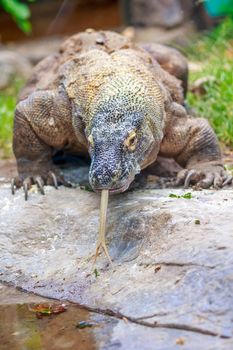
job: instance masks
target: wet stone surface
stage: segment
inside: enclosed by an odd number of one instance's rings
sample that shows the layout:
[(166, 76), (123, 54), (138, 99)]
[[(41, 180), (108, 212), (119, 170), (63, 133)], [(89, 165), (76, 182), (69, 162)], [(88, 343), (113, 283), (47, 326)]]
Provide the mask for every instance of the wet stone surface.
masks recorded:
[(30, 193), (29, 200), (25, 203), (21, 189), (14, 197), (10, 194), (9, 185), (2, 183), (0, 187), (0, 280), (46, 297), (68, 300), (85, 305), (99, 317), (106, 317), (110, 320), (107, 327), (94, 328), (95, 349), (177, 349), (183, 344), (183, 349), (197, 349), (202, 344), (202, 349), (233, 349), (233, 343), (233, 214), (233, 189), (192, 191), (192, 199), (168, 197), (172, 193), (180, 196), (189, 191), (180, 189), (152, 189), (138, 190), (110, 197), (108, 212), (107, 240), (114, 266), (110, 266), (104, 254), (100, 255), (94, 267), (92, 258), (98, 234), (99, 206), (100, 199), (98, 195), (78, 188), (73, 189), (45, 187), (46, 195), (42, 196), (38, 193)]
[(111, 329), (114, 323), (114, 319), (104, 316), (89, 312), (74, 305), (66, 304), (66, 311), (60, 314), (55, 314), (39, 316), (33, 311), (35, 307), (42, 307), (60, 305), (51, 300), (44, 304), (33, 304), (35, 303), (2, 305), (0, 307), (0, 328), (1, 350), (53, 350), (60, 350), (64, 349), (73, 350), (91, 350), (98, 349), (101, 343), (98, 339), (98, 334), (101, 330), (102, 340), (107, 341), (108, 330)]

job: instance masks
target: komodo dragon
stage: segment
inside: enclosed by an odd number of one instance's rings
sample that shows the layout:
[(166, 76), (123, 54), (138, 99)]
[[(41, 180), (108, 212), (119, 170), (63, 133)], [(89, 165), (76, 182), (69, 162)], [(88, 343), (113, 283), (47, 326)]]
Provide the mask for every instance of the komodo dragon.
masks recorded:
[(71, 37), (61, 45), (59, 52), (47, 57), (37, 65), (31, 78), (22, 91), (15, 111), (13, 148), (18, 168), (18, 176), (12, 180), (12, 192), (23, 185), (26, 200), (29, 188), (36, 183), (43, 195), (45, 184), (57, 185), (64, 182), (52, 162), (52, 158), (57, 149), (69, 153), (83, 155), (89, 154), (91, 158), (89, 177), (90, 184), (96, 192), (107, 188), (112, 194), (125, 191), (139, 171), (154, 163), (158, 155), (175, 159), (183, 168), (177, 175), (177, 184), (182, 184), (186, 187), (195, 183), (198, 187), (207, 188), (212, 185), (217, 188), (231, 182), (232, 178), (224, 171), (221, 155), (216, 136), (206, 120), (199, 118), (192, 118), (184, 106), (184, 99), (187, 86), (187, 63), (184, 57), (176, 50), (156, 44), (136, 45), (123, 36), (109, 31), (100, 31), (89, 30)]

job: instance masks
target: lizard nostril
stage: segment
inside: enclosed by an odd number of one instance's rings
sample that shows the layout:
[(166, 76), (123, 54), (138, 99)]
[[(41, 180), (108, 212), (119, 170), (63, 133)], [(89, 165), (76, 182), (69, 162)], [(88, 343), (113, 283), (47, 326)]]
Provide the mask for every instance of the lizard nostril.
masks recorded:
[(92, 183), (93, 183), (95, 187), (103, 187), (112, 186), (117, 183), (121, 173), (120, 170), (116, 169), (117, 168), (112, 168), (108, 165), (104, 166), (99, 166), (98, 168), (94, 169), (90, 175), (90, 179)]

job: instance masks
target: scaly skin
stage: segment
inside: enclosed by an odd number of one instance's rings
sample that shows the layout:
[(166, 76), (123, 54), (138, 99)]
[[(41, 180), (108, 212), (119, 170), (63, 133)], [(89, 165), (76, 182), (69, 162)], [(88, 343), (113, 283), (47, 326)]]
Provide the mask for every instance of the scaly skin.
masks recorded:
[(52, 163), (52, 155), (59, 149), (78, 154), (90, 154), (92, 160), (90, 170), (89, 179), (94, 190), (108, 189), (113, 192), (121, 192), (127, 189), (137, 172), (155, 162), (158, 155), (173, 158), (185, 169), (178, 174), (177, 183), (187, 186), (191, 183), (206, 188), (212, 185), (219, 187), (231, 182), (231, 178), (223, 169), (220, 151), (215, 134), (205, 120), (190, 117), (183, 106), (185, 93), (187, 88), (187, 64), (183, 56), (175, 50), (155, 44), (137, 46), (121, 35), (110, 32), (97, 32), (89, 31), (75, 35), (65, 42), (58, 53), (48, 57), (35, 67), (33, 76), (21, 93), (15, 114), (13, 147), (17, 162), (19, 176), (12, 181), (12, 189), (23, 185), (26, 198), (28, 190), (33, 183), (37, 183), (42, 193), (44, 184), (65, 184)]

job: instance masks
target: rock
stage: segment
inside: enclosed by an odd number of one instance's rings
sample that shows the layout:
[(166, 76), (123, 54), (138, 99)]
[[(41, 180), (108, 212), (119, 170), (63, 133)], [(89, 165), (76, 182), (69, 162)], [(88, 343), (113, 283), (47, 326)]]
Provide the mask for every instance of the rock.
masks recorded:
[(0, 80), (0, 90), (7, 88), (15, 77), (19, 77), (25, 80), (31, 75), (32, 70), (32, 66), (28, 60), (26, 58), (19, 54), (13, 51), (6, 50), (2, 49), (4, 50), (0, 50), (0, 73), (1, 71)]
[(32, 41), (28, 41), (10, 44), (9, 43), (9, 48), (13, 50), (19, 54), (23, 56), (34, 65), (49, 55), (54, 53), (59, 50), (60, 46), (64, 40), (65, 38), (62, 36), (50, 36), (42, 38), (34, 39)]
[(135, 40), (135, 28), (131, 26), (129, 26), (127, 27), (120, 33), (130, 40), (133, 41)]
[(196, 32), (196, 28), (192, 22), (187, 22), (178, 27), (171, 30), (167, 30), (163, 28), (157, 27), (143, 27), (135, 28), (134, 37), (135, 42), (143, 43), (147, 43), (170, 44), (175, 44), (179, 46), (184, 46), (191, 42), (190, 40)]
[(12, 287), (4, 285), (5, 284), (0, 283), (0, 307), (3, 305), (17, 304), (30, 303), (42, 303), (49, 302), (49, 299), (43, 298), (38, 296), (31, 293), (24, 293)]
[(135, 25), (153, 26), (157, 25), (166, 28), (171, 28), (181, 24), (184, 19), (184, 15), (181, 4), (180, 4), (179, 0), (152, 0), (148, 1), (140, 0), (132, 0), (130, 6), (130, 14), (131, 18), (130, 19), (132, 24)]
[(216, 78), (213, 76), (205, 76), (198, 79), (191, 85), (190, 90), (193, 93), (199, 96), (206, 94), (207, 90), (206, 91), (206, 86), (216, 83)]
[[(104, 254), (98, 257), (96, 265), (98, 276), (94, 273), (93, 257), (98, 233), (99, 211), (99, 195), (76, 188), (74, 189), (45, 187), (46, 195), (42, 196), (38, 193), (30, 193), (28, 202), (24, 201), (22, 190), (17, 191), (15, 196), (10, 195), (9, 184), (1, 184), (0, 189), (0, 280), (46, 297), (69, 300), (84, 305), (90, 310), (115, 318), (101, 349), (156, 349), (177, 349), (177, 339), (183, 339), (185, 349), (197, 349), (201, 342), (203, 349), (232, 349), (233, 325), (233, 258), (232, 254), (233, 244), (232, 213), (233, 189), (217, 191), (211, 190), (195, 191), (187, 190), (193, 194), (191, 199), (169, 197), (170, 192), (179, 195), (186, 193), (181, 189), (170, 189), (138, 190), (110, 197), (107, 227), (107, 240), (110, 254), (113, 259), (113, 266), (110, 266)], [(102, 335), (101, 331), (96, 331), (96, 338), (100, 339)], [(196, 219), (200, 221), (199, 225), (195, 224)]]
[(203, 63), (195, 62), (189, 61), (188, 63), (188, 67), (189, 71), (193, 73), (200, 72), (203, 70)]

